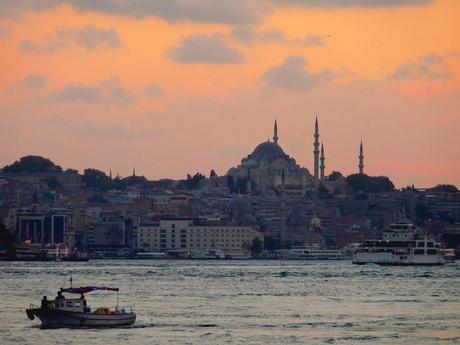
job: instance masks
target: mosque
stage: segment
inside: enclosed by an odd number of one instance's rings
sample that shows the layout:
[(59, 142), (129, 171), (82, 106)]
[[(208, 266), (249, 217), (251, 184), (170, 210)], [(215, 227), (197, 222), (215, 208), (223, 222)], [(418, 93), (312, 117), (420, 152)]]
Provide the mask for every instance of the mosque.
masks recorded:
[[(320, 148), (318, 119), (316, 117), (315, 126), (314, 141), (313, 146), (314, 168), (313, 175), (305, 168), (297, 164), (295, 159), (286, 154), (278, 142), (279, 142), (277, 121), (275, 119), (274, 128), (273, 141), (263, 142), (256, 146), (253, 152), (241, 160), (239, 165), (230, 169), (226, 174), (236, 180), (245, 180), (247, 185), (246, 191), (252, 193), (264, 193), (270, 189), (289, 191), (300, 196), (305, 194), (308, 190), (316, 188), (320, 181), (325, 181), (325, 162), (324, 147), (322, 143)], [(359, 172), (364, 173), (363, 152), (362, 143), (361, 141), (359, 161)]]

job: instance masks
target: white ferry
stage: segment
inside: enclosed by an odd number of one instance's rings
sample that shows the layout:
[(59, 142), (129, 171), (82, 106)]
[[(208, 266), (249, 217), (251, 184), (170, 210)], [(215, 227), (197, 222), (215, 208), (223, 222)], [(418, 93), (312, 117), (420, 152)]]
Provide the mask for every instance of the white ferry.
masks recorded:
[(285, 249), (275, 251), (282, 259), (293, 260), (341, 260), (346, 259), (345, 251), (334, 249), (321, 249), (312, 247), (298, 246), (294, 246), (290, 249)]
[(211, 248), (213, 249), (203, 250), (191, 250), (189, 256), (189, 258), (194, 259), (205, 259), (203, 260), (210, 259), (224, 259), (226, 258), (225, 253), (223, 250), (216, 248)]
[(413, 224), (406, 222), (398, 222), (390, 225), (388, 230), (384, 232), (382, 240), (367, 240), (358, 247), (353, 256), (353, 264), (363, 264), (372, 263), (382, 265), (444, 265), (446, 261), (442, 252), (439, 244), (430, 239), (424, 238), (422, 239), (417, 228)]
[(138, 252), (140, 253), (136, 253), (134, 258), (137, 259), (166, 259), (167, 257), (165, 253), (161, 252)]

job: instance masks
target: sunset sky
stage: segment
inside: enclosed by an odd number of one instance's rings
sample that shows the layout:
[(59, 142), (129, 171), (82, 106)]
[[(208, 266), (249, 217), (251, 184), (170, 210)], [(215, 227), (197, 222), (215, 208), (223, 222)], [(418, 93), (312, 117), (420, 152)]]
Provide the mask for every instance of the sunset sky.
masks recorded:
[(318, 115), (321, 139), (324, 143), (327, 175), (334, 169), (348, 175), (357, 171), (360, 139), (364, 145), (366, 174), (389, 176), (398, 187), (414, 184), (419, 187), (427, 187), (440, 183), (460, 184), (460, 0), (194, 0), (181, 1), (119, 0), (1, 0), (0, 5), (0, 166), (10, 164), (22, 156), (32, 154), (45, 156), (65, 168), (95, 168), (127, 176), (135, 168), (137, 173), (151, 179), (180, 178), (199, 171), (207, 175), (212, 168), (222, 175), (253, 150), (256, 145), (271, 138), (274, 118), (278, 121), (279, 143), (287, 153), (312, 172), (314, 118)]

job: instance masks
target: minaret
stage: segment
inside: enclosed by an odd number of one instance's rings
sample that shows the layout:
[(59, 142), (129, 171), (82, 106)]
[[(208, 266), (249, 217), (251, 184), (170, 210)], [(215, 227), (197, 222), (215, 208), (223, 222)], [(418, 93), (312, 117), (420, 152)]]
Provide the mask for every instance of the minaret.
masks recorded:
[(364, 174), (364, 163), (363, 146), (362, 141), (361, 139), (360, 147), (359, 164), (359, 174)]
[(277, 122), (275, 118), (274, 129), (274, 133), (273, 140), (275, 144), (278, 144), (278, 133)]
[(110, 168), (109, 173), (109, 177), (112, 181), (112, 172)]
[(324, 181), (325, 177), (325, 162), (324, 149), (323, 142), (321, 143), (321, 147), (320, 168), (320, 177), (321, 181)]
[(134, 167), (132, 176), (136, 176), (135, 168)]
[(314, 156), (314, 176), (315, 180), (318, 180), (319, 178), (319, 153), (320, 155), (319, 148), (319, 135), (318, 120), (316, 116), (315, 126), (315, 130), (314, 139), (315, 139), (314, 144), (314, 152), (313, 150)]

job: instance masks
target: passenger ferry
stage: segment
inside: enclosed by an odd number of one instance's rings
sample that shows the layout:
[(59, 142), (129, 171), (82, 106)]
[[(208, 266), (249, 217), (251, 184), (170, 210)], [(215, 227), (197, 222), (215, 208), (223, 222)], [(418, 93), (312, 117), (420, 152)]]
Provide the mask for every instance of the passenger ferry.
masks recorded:
[(203, 250), (191, 250), (189, 256), (189, 258), (194, 259), (205, 259), (203, 260), (210, 259), (225, 259), (226, 257), (225, 253), (223, 250), (216, 248), (211, 248), (213, 249)]
[[(135, 322), (136, 316), (131, 307), (118, 307), (118, 288), (86, 286), (77, 288), (62, 288), (58, 291), (58, 295), (55, 300), (47, 300), (46, 296), (43, 297), (40, 307), (31, 304), (26, 313), (29, 319), (33, 321), (36, 316), (41, 322), (41, 328), (80, 327), (114, 327), (129, 326)], [(87, 304), (84, 294), (99, 290), (104, 291), (117, 291), (117, 304), (115, 308), (109, 308), (105, 307), (92, 310)], [(65, 298), (64, 293), (80, 294), (80, 298)]]
[(298, 246), (294, 246), (290, 249), (285, 249), (275, 251), (282, 259), (293, 260), (341, 260), (346, 259), (345, 251), (334, 249), (321, 249), (312, 247)]
[(420, 231), (412, 224), (408, 222), (397, 222), (399, 223), (390, 224), (389, 229), (384, 232), (382, 240), (367, 240), (358, 247), (353, 256), (353, 264), (363, 264), (372, 263), (382, 265), (442, 265), (447, 263), (441, 250), (440, 245), (431, 239), (421, 238)]

